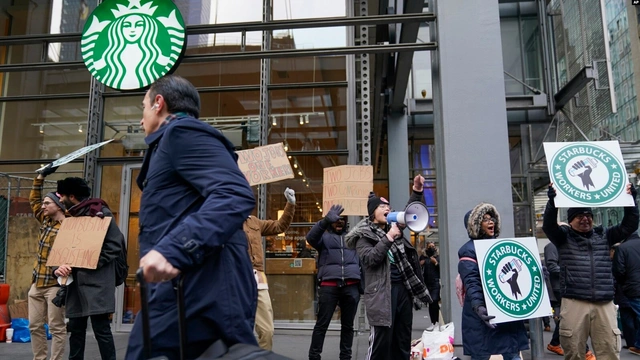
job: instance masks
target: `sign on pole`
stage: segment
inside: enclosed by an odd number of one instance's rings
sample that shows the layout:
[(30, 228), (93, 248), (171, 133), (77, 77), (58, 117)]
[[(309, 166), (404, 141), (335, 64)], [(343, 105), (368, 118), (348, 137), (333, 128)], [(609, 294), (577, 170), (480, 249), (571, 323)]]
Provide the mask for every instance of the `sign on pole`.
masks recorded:
[(47, 266), (56, 266), (67, 265), (71, 267), (95, 269), (97, 266), (102, 246), (111, 221), (111, 217), (106, 217), (102, 219), (98, 217), (81, 216), (83, 217), (70, 217), (63, 220), (62, 223), (48, 257)]
[(490, 240), (478, 240), (474, 241), (488, 315), (495, 316), (491, 323), (500, 323), (548, 316), (552, 314), (549, 296), (546, 286), (536, 241), (532, 236), (527, 238), (510, 238)]
[(618, 141), (603, 141), (601, 142), (579, 142), (543, 143), (545, 152), (550, 179), (554, 184), (557, 195), (555, 199), (555, 207), (601, 207), (634, 206), (633, 197), (625, 192), (628, 177)]
[[(51, 163), (52, 167), (57, 167), (68, 163), (108, 143), (114, 140), (112, 139), (96, 144), (90, 145), (74, 151), (73, 152), (58, 159)], [(49, 165), (46, 165), (36, 170), (38, 172), (45, 168), (45, 167)]]
[(365, 216), (368, 214), (367, 207), (368, 195), (373, 189), (373, 170), (372, 166), (347, 165), (325, 168), (323, 176), (323, 215), (326, 215), (331, 206), (338, 203), (344, 207), (344, 211), (341, 215), (348, 215)]
[(245, 176), (251, 186), (262, 184), (275, 182), (286, 179), (294, 178), (294, 174), (282, 143), (279, 143), (255, 148), (247, 150), (237, 151), (238, 159), (238, 166)]

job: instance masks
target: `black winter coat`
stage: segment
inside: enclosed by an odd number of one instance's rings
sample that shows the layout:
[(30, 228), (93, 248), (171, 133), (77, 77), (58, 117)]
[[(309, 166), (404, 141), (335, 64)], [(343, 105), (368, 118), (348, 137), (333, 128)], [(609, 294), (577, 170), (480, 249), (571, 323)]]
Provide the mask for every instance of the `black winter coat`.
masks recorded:
[(624, 216), (620, 224), (605, 229), (601, 226), (594, 227), (590, 232), (586, 233), (575, 232), (570, 226), (559, 226), (557, 222), (557, 210), (553, 200), (549, 200), (544, 213), (543, 222), (543, 230), (553, 244), (557, 247), (561, 266), (561, 293), (564, 298), (595, 302), (605, 302), (614, 300), (614, 284), (612, 272), (612, 263), (609, 250), (612, 245), (625, 239), (638, 229), (639, 214), (637, 206), (624, 207)]
[(635, 231), (628, 239), (618, 246), (613, 259), (613, 274), (620, 287), (625, 297), (630, 298), (640, 298), (640, 237)]
[(344, 240), (345, 233), (341, 234), (335, 233), (330, 225), (328, 227), (324, 220), (319, 220), (312, 228), (306, 236), (307, 241), (318, 251), (318, 274), (317, 276), (320, 281), (327, 280), (360, 280), (361, 276), (358, 256), (355, 249), (347, 247)]

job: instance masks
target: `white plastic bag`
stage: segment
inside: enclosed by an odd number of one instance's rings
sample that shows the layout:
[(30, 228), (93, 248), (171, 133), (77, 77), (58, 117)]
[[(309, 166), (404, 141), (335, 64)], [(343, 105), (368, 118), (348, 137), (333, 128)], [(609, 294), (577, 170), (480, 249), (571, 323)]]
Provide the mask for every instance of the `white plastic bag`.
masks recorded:
[(440, 327), (440, 331), (437, 331), (437, 327), (432, 331), (424, 331), (422, 337), (422, 358), (430, 360), (452, 360), (454, 356), (454, 324), (451, 322)]

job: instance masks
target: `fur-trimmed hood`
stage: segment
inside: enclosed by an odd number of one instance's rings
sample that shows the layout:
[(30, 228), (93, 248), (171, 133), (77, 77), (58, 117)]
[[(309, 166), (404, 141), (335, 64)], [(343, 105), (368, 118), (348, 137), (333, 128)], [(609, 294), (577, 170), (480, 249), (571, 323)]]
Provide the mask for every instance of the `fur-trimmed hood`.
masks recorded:
[(480, 203), (474, 207), (469, 216), (467, 222), (467, 230), (468, 234), (471, 239), (477, 239), (482, 238), (481, 234), (482, 230), (482, 221), (485, 214), (489, 214), (492, 217), (496, 219), (494, 226), (494, 237), (497, 238), (500, 233), (500, 228), (501, 222), (499, 213), (494, 205), (487, 203)]

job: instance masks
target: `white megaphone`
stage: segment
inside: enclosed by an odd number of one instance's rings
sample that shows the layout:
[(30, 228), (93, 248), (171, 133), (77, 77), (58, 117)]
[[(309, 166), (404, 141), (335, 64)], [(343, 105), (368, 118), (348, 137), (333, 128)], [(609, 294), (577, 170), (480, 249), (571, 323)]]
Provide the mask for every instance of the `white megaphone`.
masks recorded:
[(391, 223), (395, 222), (406, 225), (412, 232), (421, 232), (425, 230), (429, 222), (429, 213), (425, 205), (420, 202), (412, 202), (401, 212), (390, 212), (387, 216), (387, 221)]

